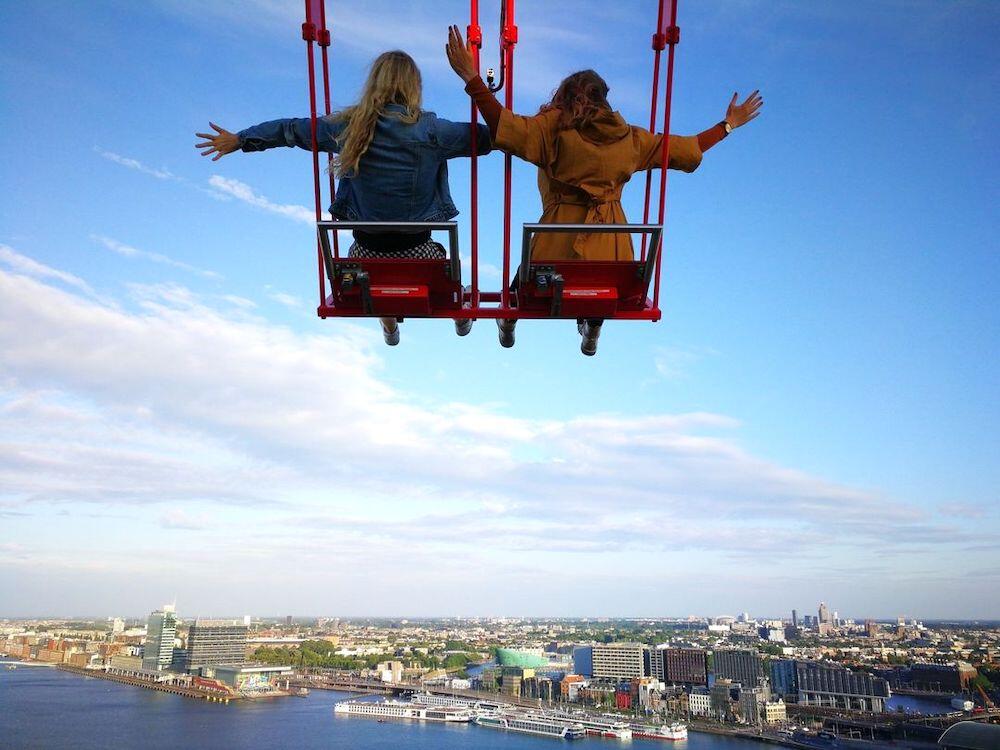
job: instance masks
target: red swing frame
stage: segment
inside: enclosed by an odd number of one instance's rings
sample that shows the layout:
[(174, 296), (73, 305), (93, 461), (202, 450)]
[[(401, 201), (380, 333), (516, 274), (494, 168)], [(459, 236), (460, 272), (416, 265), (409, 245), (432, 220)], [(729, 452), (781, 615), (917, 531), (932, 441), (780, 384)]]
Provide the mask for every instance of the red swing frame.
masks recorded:
[[(477, 107), (471, 103), (472, 152), (470, 162), (470, 236), (471, 286), (462, 288), (457, 222), (363, 222), (323, 221), (320, 157), (316, 139), (317, 115), (316, 46), (320, 48), (325, 114), (331, 114), (329, 60), (330, 32), (326, 23), (325, 0), (305, 0), (305, 20), (301, 30), (307, 49), (319, 285), (318, 317), (395, 317), (539, 319), (596, 318), (659, 321), (662, 315), (659, 302), (662, 267), (662, 236), (665, 220), (670, 121), (675, 47), (680, 38), (677, 16), (677, 0), (657, 0), (658, 14), (651, 45), (654, 52), (649, 130), (655, 133), (660, 89), (661, 52), (668, 49), (663, 115), (663, 140), (656, 223), (649, 223), (653, 170), (646, 171), (643, 224), (600, 225), (524, 224), (522, 231), (521, 262), (516, 289), (511, 289), (511, 265), (512, 155), (504, 155), (503, 243), (502, 286), (498, 292), (479, 289)], [(531, 261), (529, 240), (534, 233), (583, 231), (638, 234), (642, 236), (640, 259), (633, 261)], [(337, 231), (354, 229), (383, 232), (446, 231), (450, 239), (447, 260), (341, 258)], [(500, 55), (505, 107), (513, 110), (514, 52), (518, 38), (514, 0), (501, 0)], [(470, 0), (470, 22), (466, 30), (478, 72), (482, 42), (478, 0)], [(328, 180), (331, 204), (337, 189), (332, 172)]]

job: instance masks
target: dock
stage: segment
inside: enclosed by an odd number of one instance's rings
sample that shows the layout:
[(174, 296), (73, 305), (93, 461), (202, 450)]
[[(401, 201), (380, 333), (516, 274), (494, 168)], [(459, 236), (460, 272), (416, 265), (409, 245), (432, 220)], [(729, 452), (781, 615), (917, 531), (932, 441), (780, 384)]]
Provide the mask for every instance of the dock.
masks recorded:
[(195, 699), (227, 704), (232, 700), (240, 700), (238, 695), (220, 695), (212, 694), (202, 690), (164, 683), (148, 681), (133, 677), (108, 673), (101, 670), (88, 669), (61, 664), (55, 665), (57, 669), (86, 677), (90, 677), (112, 681), (127, 685), (149, 689)]

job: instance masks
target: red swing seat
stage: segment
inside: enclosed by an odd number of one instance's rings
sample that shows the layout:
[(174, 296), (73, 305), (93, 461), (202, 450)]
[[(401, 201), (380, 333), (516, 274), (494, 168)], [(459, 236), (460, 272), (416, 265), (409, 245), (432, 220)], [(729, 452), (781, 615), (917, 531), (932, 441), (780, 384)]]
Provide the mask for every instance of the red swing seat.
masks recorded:
[[(326, 273), (331, 289), (318, 308), (319, 317), (459, 317), (463, 301), (457, 222), (368, 222), (322, 221), (316, 224)], [(337, 257), (331, 242), (331, 234), (339, 230), (411, 233), (423, 231), (448, 231), (448, 256), (444, 259), (388, 259)]]
[[(661, 314), (647, 295), (660, 252), (662, 226), (649, 224), (593, 225), (585, 224), (536, 224), (523, 225), (522, 242), (522, 256), (516, 295), (516, 305), (519, 317), (632, 319), (658, 320)], [(531, 235), (541, 233), (624, 233), (649, 234), (649, 252), (645, 259), (637, 261), (535, 260), (530, 259)]]

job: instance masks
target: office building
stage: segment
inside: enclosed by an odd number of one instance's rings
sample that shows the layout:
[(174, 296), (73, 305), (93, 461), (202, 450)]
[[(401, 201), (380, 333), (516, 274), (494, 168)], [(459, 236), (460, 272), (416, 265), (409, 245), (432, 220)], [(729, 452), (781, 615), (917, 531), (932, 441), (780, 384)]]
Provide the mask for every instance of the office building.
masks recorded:
[(177, 621), (173, 605), (165, 605), (162, 609), (151, 612), (147, 622), (147, 631), (142, 662), (143, 670), (159, 671), (170, 668), (172, 660)]
[(884, 711), (885, 703), (891, 694), (886, 680), (864, 672), (856, 672), (838, 665), (816, 662), (795, 660), (795, 677), (799, 704), (880, 712)]
[(786, 642), (785, 628), (764, 627), (758, 628), (758, 634), (761, 639), (771, 642)]
[(193, 673), (204, 667), (217, 665), (238, 666), (245, 664), (245, 656), (248, 628), (240, 622), (229, 620), (198, 620), (190, 627), (185, 658), (185, 671)]
[(770, 674), (772, 691), (779, 697), (796, 698), (798, 693), (798, 686), (795, 667), (795, 661), (791, 659), (775, 659), (770, 662)]
[(663, 652), (664, 674), (663, 681), (669, 683), (682, 683), (696, 685), (707, 685), (707, 662), (706, 653), (703, 649), (687, 648), (665, 648)]
[(747, 723), (755, 725), (762, 723), (765, 705), (770, 701), (770, 692), (766, 686), (760, 686), (748, 688), (744, 685), (739, 692), (739, 704), (743, 720)]
[(910, 688), (923, 691), (961, 693), (969, 688), (969, 682), (977, 676), (977, 670), (970, 664), (966, 662), (958, 662), (951, 664), (916, 663), (909, 668), (908, 684)]
[(763, 723), (767, 725), (785, 722), (787, 718), (786, 705), (782, 699), (775, 701), (768, 701), (763, 705), (762, 716)]
[(573, 649), (573, 672), (577, 675), (590, 678), (594, 676), (593, 646), (580, 646)]
[(727, 720), (733, 718), (733, 705), (734, 697), (739, 693), (739, 686), (728, 680), (716, 680), (709, 692), (711, 703), (711, 715), (718, 720)]
[(717, 678), (729, 679), (740, 683), (746, 687), (753, 687), (764, 681), (763, 661), (756, 651), (749, 649), (720, 649), (713, 652), (713, 672)]
[(794, 608), (792, 611), (792, 626), (796, 628), (798, 627), (798, 623), (797, 612)]
[[(609, 643), (592, 646), (593, 664), (593, 678), (624, 679), (640, 678), (649, 675), (650, 665), (650, 650), (647, 646), (637, 643)], [(579, 674), (583, 674), (577, 669), (574, 664), (574, 670)]]
[(711, 700), (711, 696), (707, 688), (695, 688), (688, 696), (688, 708), (691, 715), (696, 716), (708, 717), (712, 715)]
[(650, 666), (649, 675), (657, 680), (664, 681), (665, 677), (663, 655), (663, 651), (667, 648), (667, 644), (662, 644), (650, 649)]
[(824, 602), (820, 602), (818, 610), (818, 623), (832, 623), (832, 619), (828, 608)]

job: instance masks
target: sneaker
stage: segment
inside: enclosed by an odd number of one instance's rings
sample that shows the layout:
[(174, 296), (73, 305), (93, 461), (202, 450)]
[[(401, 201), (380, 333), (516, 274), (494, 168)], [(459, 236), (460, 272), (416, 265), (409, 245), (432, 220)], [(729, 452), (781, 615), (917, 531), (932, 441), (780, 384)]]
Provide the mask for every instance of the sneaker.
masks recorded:
[(383, 336), (386, 344), (390, 346), (397, 346), (400, 340), (400, 334), (398, 322), (393, 321), (391, 329), (387, 327), (384, 323), (382, 324)]
[(510, 320), (496, 319), (499, 335), (499, 342), (502, 347), (507, 348), (513, 347), (515, 343), (515, 330), (516, 320)]
[(470, 319), (457, 319), (454, 321), (456, 334), (461, 337), (468, 335), (471, 330), (474, 321)]
[(597, 349), (597, 345), (601, 330), (601, 326), (594, 326), (588, 322), (579, 325), (582, 337), (581, 344), (581, 352), (587, 356), (595, 356)]

